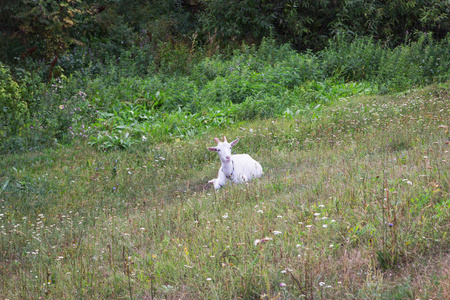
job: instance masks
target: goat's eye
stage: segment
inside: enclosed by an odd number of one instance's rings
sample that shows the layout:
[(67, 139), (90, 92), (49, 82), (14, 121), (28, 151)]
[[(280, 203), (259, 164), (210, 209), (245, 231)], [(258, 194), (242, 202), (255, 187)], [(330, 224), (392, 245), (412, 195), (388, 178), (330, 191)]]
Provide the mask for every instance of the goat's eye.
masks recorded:
[(216, 151), (220, 152), (222, 150), (219, 149)]

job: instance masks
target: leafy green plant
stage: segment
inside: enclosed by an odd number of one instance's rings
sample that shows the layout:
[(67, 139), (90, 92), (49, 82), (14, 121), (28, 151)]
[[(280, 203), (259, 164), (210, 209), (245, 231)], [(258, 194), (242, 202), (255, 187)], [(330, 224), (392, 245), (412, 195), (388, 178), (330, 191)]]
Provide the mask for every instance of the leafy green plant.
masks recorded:
[[(71, 136), (86, 138), (90, 135), (95, 146), (104, 137), (113, 138), (112, 148), (139, 142), (143, 138), (167, 140), (200, 134), (222, 124), (227, 124), (226, 118), (233, 122), (284, 115), (293, 117), (316, 105), (330, 105), (339, 98), (404, 90), (412, 86), (441, 81), (449, 78), (448, 39), (436, 42), (427, 34), (418, 41), (393, 49), (386, 48), (366, 38), (359, 38), (351, 42), (345, 39), (330, 43), (328, 48), (318, 53), (308, 52), (299, 54), (287, 45), (277, 46), (274, 40), (264, 39), (260, 46), (243, 46), (228, 56), (214, 56), (199, 60), (188, 48), (167, 46), (170, 51), (179, 49), (192, 60), (183, 66), (169, 53), (157, 59), (151, 56), (158, 53), (149, 42), (105, 59), (94, 48), (84, 52), (79, 47), (60, 59), (62, 74), (59, 79), (45, 85), (50, 65), (27, 58), (23, 63), (29, 62), (33, 73), (21, 68), (15, 68), (10, 82), (16, 82), (30, 114), (28, 119), (18, 120), (17, 126), (23, 126), (21, 135), (10, 138), (11, 148), (30, 149), (26, 145), (47, 145), (71, 141)], [(179, 71), (156, 67), (157, 61), (176, 65)], [(69, 114), (57, 107), (66, 102), (78, 110)], [(216, 118), (215, 111), (220, 111), (223, 116), (223, 121)], [(124, 132), (129, 132), (127, 138), (123, 138)]]
[(0, 63), (0, 130), (1, 132), (0, 137), (2, 140), (9, 135), (16, 135), (23, 124), (29, 113), (28, 106), (22, 97), (22, 92), (19, 85), (12, 79), (10, 71), (8, 67)]
[(409, 45), (403, 45), (384, 53), (380, 62), (380, 70), (376, 77), (376, 81), (385, 84), (392, 89), (397, 91), (405, 89), (413, 85), (421, 85), (433, 82), (435, 80), (441, 80), (445, 78), (449, 78), (449, 72), (442, 68), (446, 68), (449, 62), (447, 58), (450, 57), (450, 53), (448, 49), (449, 42), (449, 38), (437, 43), (432, 38), (430, 34), (422, 34), (418, 41), (414, 42)]
[(355, 38), (354, 40), (347, 39), (347, 36), (339, 36), (334, 40), (330, 41), (329, 46), (318, 54), (321, 59), (323, 71), (329, 76), (335, 76), (342, 77), (346, 80), (351, 81), (370, 80), (374, 78), (378, 73), (382, 56), (387, 50), (383, 50), (381, 43), (375, 42), (372, 38), (366, 37)]

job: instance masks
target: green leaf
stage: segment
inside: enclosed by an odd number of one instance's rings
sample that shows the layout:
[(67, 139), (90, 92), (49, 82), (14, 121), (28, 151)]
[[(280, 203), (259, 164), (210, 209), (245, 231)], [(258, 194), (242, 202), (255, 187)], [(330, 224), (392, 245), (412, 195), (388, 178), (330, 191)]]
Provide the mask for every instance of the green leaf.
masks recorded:
[(63, 19), (63, 21), (72, 26), (74, 25), (74, 22), (70, 19), (66, 17), (66, 18)]

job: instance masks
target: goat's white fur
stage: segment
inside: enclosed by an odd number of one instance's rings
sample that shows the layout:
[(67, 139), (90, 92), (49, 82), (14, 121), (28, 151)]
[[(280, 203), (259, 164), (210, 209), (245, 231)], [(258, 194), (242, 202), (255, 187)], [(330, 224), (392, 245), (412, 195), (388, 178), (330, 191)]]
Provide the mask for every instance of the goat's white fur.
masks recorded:
[(218, 173), (218, 177), (209, 181), (209, 183), (213, 184), (215, 189), (221, 188), (230, 182), (237, 183), (245, 182), (254, 178), (262, 176), (263, 172), (261, 165), (248, 154), (239, 154), (231, 155), (231, 148), (240, 140), (237, 139), (228, 144), (226, 137), (224, 135), (224, 141), (222, 142), (217, 138), (213, 138), (217, 145), (216, 147), (209, 147), (208, 150), (217, 152), (221, 162), (221, 167)]

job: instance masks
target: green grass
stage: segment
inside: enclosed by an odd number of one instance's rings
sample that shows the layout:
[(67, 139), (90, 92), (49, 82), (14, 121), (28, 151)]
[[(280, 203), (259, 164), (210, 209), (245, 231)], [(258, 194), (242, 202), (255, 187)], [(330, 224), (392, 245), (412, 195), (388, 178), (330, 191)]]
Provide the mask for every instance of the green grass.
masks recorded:
[[(170, 142), (140, 141), (121, 151), (100, 152), (79, 138), (70, 146), (3, 156), (0, 164), (0, 298), (9, 299), (179, 299), (225, 298), (304, 299), (444, 299), (449, 297), (450, 241), (448, 237), (450, 220), (449, 149), (448, 145), (450, 112), (449, 82), (441, 85), (394, 95), (343, 98), (322, 109), (305, 108), (276, 119), (257, 120), (211, 129), (210, 133)], [(247, 184), (229, 186), (215, 193), (207, 183), (219, 169), (219, 159), (205, 148), (213, 144), (212, 137), (222, 135), (241, 138), (235, 149), (237, 153), (249, 153), (263, 165), (265, 175)]]

